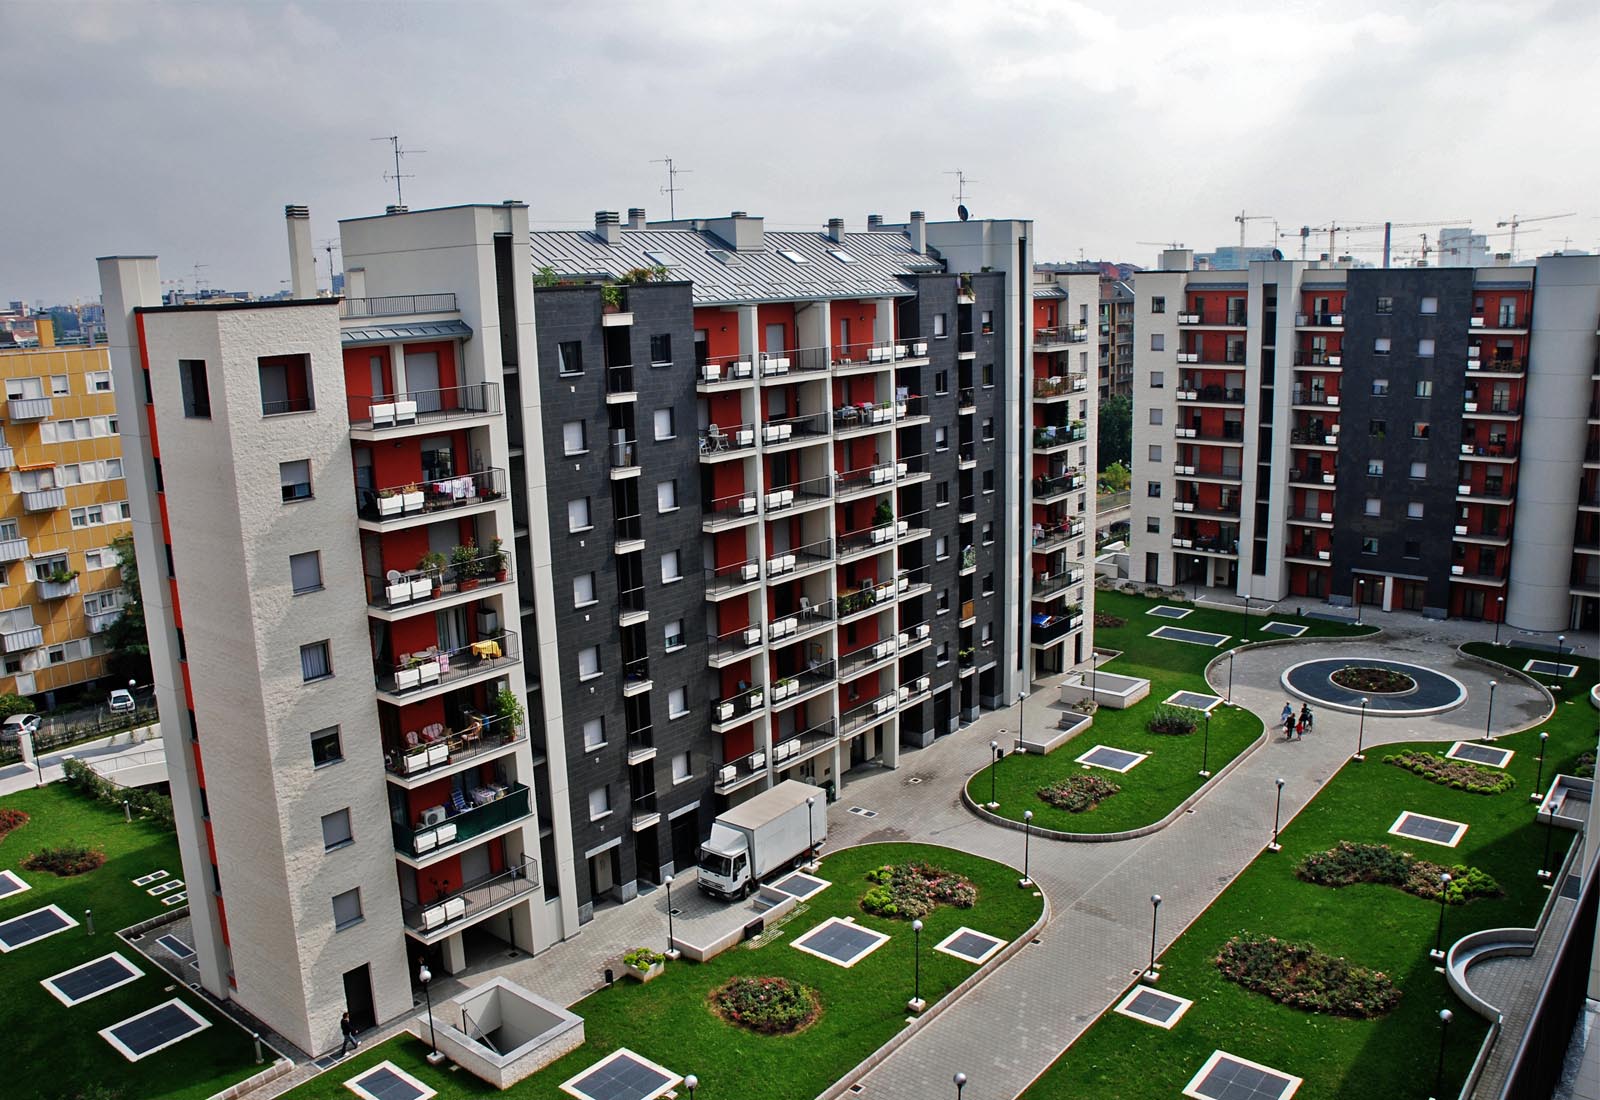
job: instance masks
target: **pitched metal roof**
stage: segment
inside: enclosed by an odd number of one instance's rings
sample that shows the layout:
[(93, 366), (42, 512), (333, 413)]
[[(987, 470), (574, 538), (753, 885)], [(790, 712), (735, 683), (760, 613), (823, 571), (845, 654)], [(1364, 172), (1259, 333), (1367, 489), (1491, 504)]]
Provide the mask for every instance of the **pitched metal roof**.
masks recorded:
[(1032, 289), (1032, 298), (1037, 299), (1066, 299), (1068, 295), (1065, 289), (1056, 284), (1035, 284)]
[(465, 322), (458, 320), (364, 326), (341, 330), (341, 345), (352, 346), (397, 342), (405, 340), (466, 338), (471, 336), (472, 330)]
[(943, 265), (932, 256), (912, 250), (907, 234), (890, 232), (848, 233), (838, 242), (821, 232), (765, 231), (761, 250), (738, 252), (711, 232), (689, 229), (624, 230), (615, 244), (609, 244), (593, 231), (536, 231), (529, 234), (534, 272), (549, 268), (562, 277), (613, 279), (636, 267), (666, 266), (669, 280), (690, 280), (695, 305), (715, 305), (771, 301), (898, 297), (913, 294), (909, 279), (916, 274), (943, 271)]

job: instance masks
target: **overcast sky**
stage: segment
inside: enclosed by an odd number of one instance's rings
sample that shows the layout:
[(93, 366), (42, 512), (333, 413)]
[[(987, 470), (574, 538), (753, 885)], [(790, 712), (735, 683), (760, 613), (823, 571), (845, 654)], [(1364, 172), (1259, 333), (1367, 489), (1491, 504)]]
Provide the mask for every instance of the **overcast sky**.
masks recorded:
[[(0, 298), (55, 301), (98, 295), (93, 257), (117, 252), (159, 254), (164, 278), (192, 281), (195, 264), (209, 285), (271, 293), (287, 278), (282, 205), (309, 204), (317, 240), (336, 236), (336, 219), (379, 212), (394, 196), (385, 134), (424, 152), (406, 161), (405, 201), (412, 207), (517, 198), (530, 204), (535, 225), (589, 224), (596, 209), (667, 211), (663, 156), (680, 164), (679, 215), (746, 210), (784, 227), (817, 228), (832, 215), (859, 229), (870, 211), (901, 221), (910, 208), (952, 217), (955, 168), (972, 176), (967, 202), (975, 216), (1033, 217), (1039, 258), (1149, 260), (1166, 239), (1202, 248), (1238, 242), (1237, 212), (1275, 216), (1285, 232), (1304, 224), (1468, 220), (1482, 231), (1513, 215), (1578, 214), (1524, 229), (1518, 252), (1600, 247), (1599, 6), (1590, 0), (1491, 3), (1067, 2), (804, 0), (656, 0), (652, 2), (168, 3), (0, 2), (0, 97), (12, 121), (0, 187), (8, 219), (0, 260)], [(1247, 242), (1268, 244), (1272, 222), (1250, 221)], [(1419, 230), (1396, 231), (1397, 245), (1416, 246)]]

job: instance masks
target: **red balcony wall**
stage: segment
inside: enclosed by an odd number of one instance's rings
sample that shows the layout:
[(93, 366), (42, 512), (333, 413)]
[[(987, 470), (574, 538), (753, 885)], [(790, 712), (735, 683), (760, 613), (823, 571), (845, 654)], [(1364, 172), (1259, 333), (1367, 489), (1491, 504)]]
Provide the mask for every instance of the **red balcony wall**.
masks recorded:
[(699, 308), (694, 311), (694, 327), (707, 333), (707, 354), (712, 358), (736, 356), (740, 352), (737, 315), (717, 308)]
[(404, 352), (409, 355), (436, 353), (438, 358), (439, 385), (441, 389), (449, 389), (458, 385), (457, 356), (455, 341), (437, 341), (433, 342), (409, 343), (404, 345)]
[[(757, 326), (761, 350), (772, 352), (794, 349), (796, 337), (795, 308), (794, 303), (768, 303), (757, 306)], [(767, 346), (767, 325), (784, 324), (785, 330), (783, 348), (775, 348)]]
[(742, 681), (748, 686), (754, 686), (754, 677), (750, 660), (746, 659), (725, 667), (718, 672), (718, 682), (720, 686), (719, 698), (727, 699), (739, 694), (744, 689), (739, 686)]
[(733, 599), (722, 601), (717, 604), (715, 631), (720, 636), (724, 636), (734, 631), (743, 629), (751, 625), (748, 597), (740, 599)]
[(380, 384), (382, 394), (393, 394), (394, 388), (389, 346), (378, 345), (343, 349), (343, 360), (346, 392), (351, 398), (373, 397), (373, 382), (372, 359), (379, 360)]
[(706, 397), (707, 419), (708, 424), (716, 424), (725, 430), (742, 423), (744, 419), (739, 395), (735, 393), (718, 393)]
[(755, 733), (753, 724), (747, 724), (723, 734), (723, 761), (734, 761), (747, 756), (754, 751)]
[[(836, 350), (845, 344), (858, 345), (874, 342), (875, 338), (875, 324), (877, 313), (875, 305), (859, 300), (838, 300), (830, 303), (830, 342)], [(848, 342), (842, 335), (843, 324), (847, 320), (850, 330)]]
[(745, 463), (741, 461), (721, 462), (712, 467), (712, 485), (713, 499), (719, 499), (743, 493), (745, 489), (744, 471)]
[(1033, 302), (1033, 320), (1035, 328), (1050, 328), (1056, 326), (1058, 299), (1038, 299)]
[(412, 653), (438, 644), (437, 630), (433, 617), (428, 615), (420, 615), (390, 623), (390, 651), (395, 654)]
[(717, 569), (726, 569), (746, 561), (751, 557), (745, 529), (719, 532), (714, 537), (714, 564)]

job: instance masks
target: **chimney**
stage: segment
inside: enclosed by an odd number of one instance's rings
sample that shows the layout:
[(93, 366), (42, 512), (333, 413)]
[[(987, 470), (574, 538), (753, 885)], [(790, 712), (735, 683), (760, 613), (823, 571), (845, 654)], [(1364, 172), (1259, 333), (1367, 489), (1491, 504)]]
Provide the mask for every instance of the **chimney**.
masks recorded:
[(617, 212), (601, 210), (595, 212), (595, 232), (606, 244), (615, 244), (620, 240), (621, 232), (620, 218)]
[(876, 231), (883, 229), (883, 216), (880, 214), (869, 214), (867, 217), (867, 227), (868, 231)]
[(844, 237), (844, 219), (840, 218), (830, 218), (827, 223), (826, 234), (829, 239), (837, 243), (843, 241)]
[(752, 217), (743, 211), (732, 211), (728, 217), (707, 219), (705, 223), (706, 230), (733, 247), (734, 252), (755, 252), (763, 249), (764, 233), (764, 221), (762, 217)]
[(391, 204), (385, 207), (385, 215), (396, 215), (408, 213), (408, 206), (402, 205)]
[(630, 230), (642, 230), (646, 228), (646, 212), (644, 208), (630, 208), (628, 211), (628, 217), (627, 228)]
[(911, 211), (908, 230), (912, 249), (919, 253), (926, 252), (926, 225), (925, 212), (918, 210)]
[(285, 205), (291, 275), (291, 294), (294, 299), (308, 299), (317, 297), (318, 292), (308, 207), (302, 205)]

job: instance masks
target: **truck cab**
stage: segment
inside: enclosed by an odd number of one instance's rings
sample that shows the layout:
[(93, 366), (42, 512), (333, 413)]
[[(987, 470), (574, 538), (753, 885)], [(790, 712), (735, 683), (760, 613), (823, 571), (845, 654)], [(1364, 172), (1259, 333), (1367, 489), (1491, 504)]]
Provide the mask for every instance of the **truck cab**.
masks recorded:
[(698, 881), (701, 888), (707, 892), (726, 899), (742, 898), (749, 892), (752, 884), (746, 838), (742, 833), (715, 823), (710, 837), (701, 849)]

